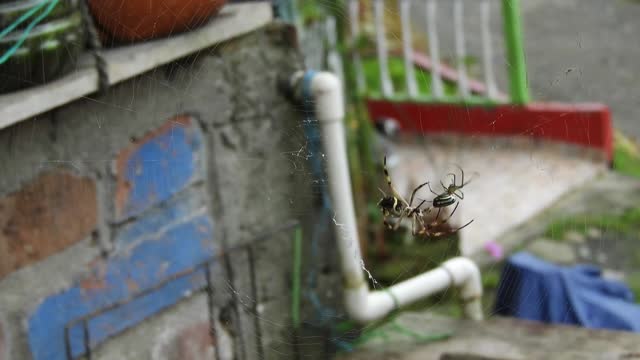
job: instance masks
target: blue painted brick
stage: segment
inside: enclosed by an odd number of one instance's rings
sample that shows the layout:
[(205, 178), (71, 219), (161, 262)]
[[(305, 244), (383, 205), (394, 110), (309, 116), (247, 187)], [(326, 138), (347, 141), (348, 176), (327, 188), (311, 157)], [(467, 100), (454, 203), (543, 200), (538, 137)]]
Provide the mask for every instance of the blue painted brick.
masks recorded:
[(181, 116), (169, 120), (165, 125), (149, 134), (131, 146), (121, 151), (117, 159), (117, 184), (115, 204), (117, 221), (138, 215), (151, 207), (168, 199), (195, 181), (203, 178), (203, 170), (201, 157), (202, 149), (202, 134), (195, 121), (192, 117)]
[[(116, 253), (106, 260), (101, 259), (90, 265), (90, 275), (75, 281), (72, 287), (44, 299), (28, 319), (28, 337), (34, 359), (65, 360), (66, 356), (64, 336), (65, 327), (76, 320), (117, 303), (125, 301), (124, 305), (110, 309), (90, 318), (88, 326), (92, 347), (172, 305), (194, 290), (201, 288), (204, 283), (204, 271), (199, 271), (162, 284), (167, 279), (177, 274), (182, 274), (214, 256), (217, 252), (213, 237), (213, 222), (207, 214), (201, 187), (196, 186), (184, 191), (203, 176), (202, 157), (204, 153), (201, 132), (193, 118), (177, 117), (120, 153), (117, 159), (116, 219), (121, 220), (135, 218), (115, 231)], [(76, 324), (69, 329), (71, 350), (74, 357), (85, 353), (82, 324)], [(131, 297), (153, 287), (152, 292), (130, 301)]]
[[(114, 256), (106, 261), (94, 264), (93, 275), (76, 282), (75, 286), (45, 299), (30, 317), (28, 323), (28, 336), (34, 359), (65, 360), (64, 326), (78, 318), (94, 312), (104, 307), (129, 298), (140, 291), (153, 287), (174, 274), (179, 274), (212, 257), (216, 252), (213, 242), (213, 226), (207, 215), (201, 215), (181, 224), (177, 224), (153, 238), (141, 242), (136, 246)], [(173, 281), (150, 294), (92, 319), (88, 324), (93, 346), (165, 308), (174, 304), (191, 291), (202, 287), (202, 273), (189, 276)], [(84, 352), (82, 345), (82, 332), (77, 326), (70, 330), (73, 355), (78, 355)], [(153, 221), (142, 218), (140, 222)]]
[(197, 187), (189, 190), (183, 194), (168, 201), (165, 205), (152, 210), (136, 221), (126, 224), (115, 231), (115, 243), (117, 251), (122, 251), (129, 247), (135, 246), (139, 242), (154, 237), (159, 230), (180, 222), (184, 222), (188, 218), (193, 217), (206, 211), (204, 200), (203, 187)]

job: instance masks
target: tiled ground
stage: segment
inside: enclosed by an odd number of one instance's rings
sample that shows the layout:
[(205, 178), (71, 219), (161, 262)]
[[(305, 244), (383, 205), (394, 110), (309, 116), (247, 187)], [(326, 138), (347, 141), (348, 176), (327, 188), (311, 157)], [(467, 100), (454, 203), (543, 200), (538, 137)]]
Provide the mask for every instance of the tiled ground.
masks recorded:
[[(598, 154), (583, 148), (562, 144), (521, 139), (441, 137), (399, 139), (389, 151), (389, 169), (394, 183), (400, 192), (409, 196), (414, 187), (423, 182), (430, 181), (434, 190), (438, 193), (442, 192), (441, 179), (447, 186), (452, 179), (447, 173), (458, 172), (455, 163), (465, 170), (465, 180), (473, 179), (463, 190), (465, 197), (451, 221), (459, 226), (474, 218), (474, 223), (461, 231), (461, 250), (464, 255), (469, 255), (481, 250), (487, 241), (494, 240), (511, 228), (522, 223), (552, 204), (562, 195), (583, 184), (606, 170), (606, 164)], [(418, 198), (431, 200), (434, 196), (426, 187), (417, 194)], [(458, 174), (457, 182), (461, 180)]]

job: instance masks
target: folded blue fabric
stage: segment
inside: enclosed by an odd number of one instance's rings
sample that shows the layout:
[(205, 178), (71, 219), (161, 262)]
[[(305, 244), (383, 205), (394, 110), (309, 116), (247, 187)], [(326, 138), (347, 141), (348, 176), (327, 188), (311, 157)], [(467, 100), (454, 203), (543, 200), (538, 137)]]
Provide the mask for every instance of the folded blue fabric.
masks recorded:
[(495, 307), (495, 312), (500, 315), (509, 316), (552, 323), (578, 325), (590, 328), (625, 330), (640, 332), (640, 307), (634, 301), (634, 296), (630, 289), (623, 283), (602, 278), (600, 269), (590, 265), (578, 265), (571, 267), (563, 267), (546, 262), (526, 252), (521, 252), (510, 257), (504, 267), (498, 289)]

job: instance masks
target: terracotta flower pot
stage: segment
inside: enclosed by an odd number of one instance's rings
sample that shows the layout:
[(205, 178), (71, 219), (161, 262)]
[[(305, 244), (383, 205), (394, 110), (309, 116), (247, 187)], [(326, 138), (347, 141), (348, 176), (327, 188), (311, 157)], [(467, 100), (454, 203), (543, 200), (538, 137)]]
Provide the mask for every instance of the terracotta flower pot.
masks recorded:
[(127, 42), (138, 41), (165, 36), (197, 27), (203, 24), (212, 16), (218, 13), (227, 0), (89, 0), (89, 5), (98, 25), (104, 32), (115, 40)]

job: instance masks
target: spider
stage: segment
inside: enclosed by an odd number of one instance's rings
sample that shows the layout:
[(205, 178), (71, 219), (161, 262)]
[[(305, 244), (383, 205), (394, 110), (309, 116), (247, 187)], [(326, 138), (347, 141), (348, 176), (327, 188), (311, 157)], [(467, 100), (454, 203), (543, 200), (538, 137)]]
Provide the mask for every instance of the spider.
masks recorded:
[[(414, 189), (408, 202), (396, 191), (392, 184), (391, 179), (386, 166), (386, 156), (384, 159), (384, 172), (387, 183), (392, 192), (392, 196), (388, 196), (380, 189), (383, 194), (383, 198), (377, 203), (383, 212), (384, 224), (390, 229), (397, 230), (404, 218), (412, 218), (412, 236), (421, 236), (430, 238), (434, 237), (438, 237), (454, 233), (471, 224), (475, 220), (472, 220), (459, 228), (442, 230), (442, 226), (446, 224), (454, 214), (458, 207), (459, 203), (457, 203), (450, 215), (444, 220), (438, 221), (442, 205), (438, 210), (435, 220), (425, 225), (424, 219), (425, 215), (431, 211), (431, 206), (424, 211), (421, 206), (428, 201), (423, 199), (417, 206), (413, 207), (413, 201), (418, 190), (430, 183), (428, 182), (421, 184)], [(391, 217), (398, 219), (393, 226), (387, 219)]]
[(464, 200), (464, 193), (460, 190), (472, 180), (468, 180), (465, 184), (464, 179), (464, 171), (457, 165), (461, 172), (461, 181), (460, 185), (456, 185), (456, 175), (453, 173), (446, 174), (453, 176), (453, 182), (449, 186), (445, 186), (444, 183), (440, 182), (445, 192), (439, 194), (432, 190), (429, 184), (429, 190), (436, 196), (432, 202), (433, 207), (440, 209), (451, 205), (457, 202), (456, 196), (459, 200)]

